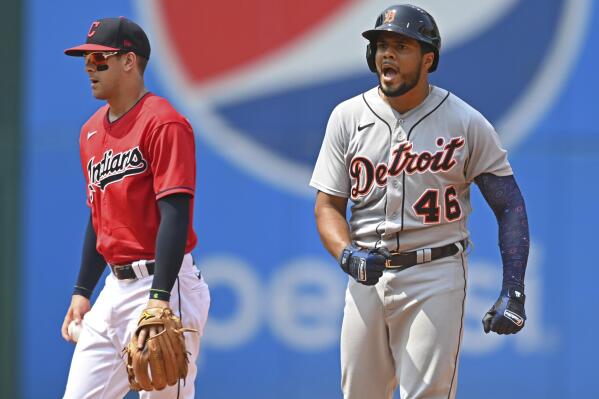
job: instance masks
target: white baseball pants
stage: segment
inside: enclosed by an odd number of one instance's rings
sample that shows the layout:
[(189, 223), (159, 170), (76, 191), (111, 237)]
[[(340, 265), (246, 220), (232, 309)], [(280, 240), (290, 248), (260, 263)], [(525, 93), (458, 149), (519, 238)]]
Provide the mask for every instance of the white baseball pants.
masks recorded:
[[(83, 327), (73, 355), (64, 399), (112, 399), (124, 397), (130, 390), (122, 350), (128, 343), (137, 325), (139, 316), (147, 304), (153, 276), (132, 280), (117, 280), (111, 272), (106, 279), (104, 287), (92, 308), (84, 317)], [(194, 384), (197, 371), (196, 363), (200, 347), (200, 340), (208, 315), (210, 300), (209, 288), (203, 279), (198, 278), (198, 269), (194, 266), (191, 254), (186, 254), (177, 280), (171, 293), (170, 306), (174, 313), (182, 319), (182, 326), (197, 329), (199, 333), (185, 333), (186, 347), (191, 354), (188, 375), (184, 383), (168, 387), (161, 391), (140, 392), (140, 399), (194, 398), (195, 390)]]
[(390, 399), (399, 384), (401, 399), (453, 399), (456, 393), (459, 351), (462, 335), (466, 281), (467, 262), (464, 254), (461, 253), (419, 265), (398, 272), (387, 270), (377, 284), (371, 287), (360, 284), (350, 278), (347, 290), (341, 336), (342, 391), (345, 399)]

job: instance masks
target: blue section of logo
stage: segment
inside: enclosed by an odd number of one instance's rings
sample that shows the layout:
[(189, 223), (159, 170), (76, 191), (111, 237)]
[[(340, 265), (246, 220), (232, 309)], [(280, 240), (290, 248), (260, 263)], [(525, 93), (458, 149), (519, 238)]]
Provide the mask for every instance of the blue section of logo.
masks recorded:
[[(556, 31), (564, 4), (562, 0), (530, 0), (521, 2), (495, 24), (465, 43), (441, 54), (439, 69), (430, 76), (432, 82), (455, 93), (478, 109), (493, 123), (500, 121), (511, 109), (516, 100), (525, 94), (541, 68), (556, 39)], [(328, 117), (334, 106), (343, 100), (354, 96), (376, 84), (376, 77), (368, 71), (364, 60), (364, 73), (342, 80), (334, 80), (275, 93), (267, 96), (250, 98), (240, 103), (232, 102), (219, 107), (216, 112), (239, 132), (246, 135), (263, 147), (284, 159), (311, 168), (318, 153)]]
[(220, 108), (218, 112), (241, 132), (245, 133), (262, 146), (288, 160), (307, 166), (312, 166), (316, 159), (321, 144), (329, 114), (340, 101), (352, 97), (365, 90), (376, 83), (374, 76), (364, 74), (349, 80), (330, 81), (325, 84), (307, 86), (262, 98), (255, 98), (239, 104), (229, 104)]

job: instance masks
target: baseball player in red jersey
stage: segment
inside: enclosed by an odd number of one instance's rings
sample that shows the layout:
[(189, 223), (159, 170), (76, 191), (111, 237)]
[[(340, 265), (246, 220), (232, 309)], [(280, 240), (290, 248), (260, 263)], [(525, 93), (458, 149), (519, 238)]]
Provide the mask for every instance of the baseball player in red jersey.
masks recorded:
[[(441, 37), (434, 18), (422, 8), (404, 4), (389, 7), (380, 14), (373, 28), (362, 33), (368, 41), (366, 58), (369, 69), (379, 77), (377, 86), (338, 105), (331, 114), (311, 182), (317, 193), (315, 209), (317, 225), (323, 244), (349, 276), (341, 335), (342, 390), (346, 399), (390, 399), (398, 387), (403, 399), (450, 399), (456, 396), (459, 352), (462, 336), (467, 274), (468, 216), (470, 212), (470, 185), (475, 182), (497, 217), (504, 274), (499, 299), (483, 317), (484, 332), (515, 334), (524, 327), (524, 277), (529, 247), (528, 225), (524, 202), (504, 150), (492, 125), (476, 110), (449, 91), (429, 84), (428, 77), (438, 66)], [(345, 220), (348, 201), (352, 203), (350, 221)]]
[[(92, 22), (85, 44), (65, 50), (66, 55), (83, 57), (94, 97), (107, 102), (83, 126), (80, 133), (80, 155), (87, 188), (87, 203), (91, 211), (84, 241), (81, 265), (71, 302), (62, 326), (62, 336), (69, 341), (74, 341), (69, 332), (71, 321), (83, 325), (73, 356), (64, 397), (76, 399), (89, 398), (122, 398), (129, 390), (127, 374), (121, 351), (128, 343), (144, 309), (170, 307), (186, 327), (198, 330), (199, 334), (185, 334), (185, 341), (190, 360), (186, 384), (177, 384), (160, 391), (140, 392), (141, 398), (193, 398), (200, 339), (207, 318), (210, 301), (209, 291), (194, 263), (190, 253), (198, 241), (191, 224), (195, 189), (195, 146), (192, 126), (166, 100), (147, 91), (143, 76), (150, 54), (150, 44), (142, 28), (124, 17), (102, 19)], [(107, 263), (111, 270), (93, 307), (89, 299)], [(158, 327), (145, 327), (139, 332), (138, 347), (143, 348), (147, 338), (160, 333)]]

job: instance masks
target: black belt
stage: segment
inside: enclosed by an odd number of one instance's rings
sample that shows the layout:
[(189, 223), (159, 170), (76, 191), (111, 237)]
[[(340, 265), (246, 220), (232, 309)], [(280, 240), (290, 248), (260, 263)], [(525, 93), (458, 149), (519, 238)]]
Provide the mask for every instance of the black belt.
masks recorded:
[(420, 249), (416, 251), (403, 253), (392, 253), (390, 257), (385, 263), (386, 268), (400, 271), (406, 269), (415, 265), (432, 261), (457, 254), (460, 250), (463, 251), (467, 248), (468, 240), (465, 239), (458, 242), (446, 245), (441, 247)]
[(149, 260), (145, 261), (141, 260), (128, 264), (122, 265), (110, 266), (115, 277), (120, 280), (133, 279), (142, 278), (154, 274), (155, 260)]

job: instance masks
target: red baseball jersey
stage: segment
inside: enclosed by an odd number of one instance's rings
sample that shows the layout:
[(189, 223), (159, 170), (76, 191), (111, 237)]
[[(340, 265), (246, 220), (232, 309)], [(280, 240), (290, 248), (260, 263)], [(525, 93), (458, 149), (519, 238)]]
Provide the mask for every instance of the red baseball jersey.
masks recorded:
[[(80, 135), (80, 154), (87, 187), (87, 203), (92, 212), (92, 221), (97, 237), (97, 249), (109, 264), (118, 265), (142, 259), (154, 259), (156, 238), (161, 216), (156, 202), (161, 198), (177, 193), (185, 193), (193, 196), (195, 191), (195, 145), (193, 131), (187, 119), (181, 115), (164, 99), (149, 92), (125, 114), (112, 123), (108, 118), (109, 105), (102, 106), (83, 126)], [(185, 250), (189, 252), (196, 246), (197, 239), (190, 222)], [(193, 201), (190, 201), (190, 214), (193, 218)]]

